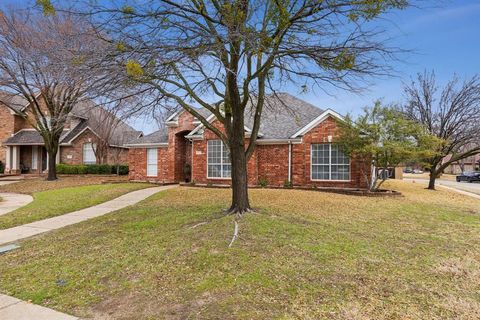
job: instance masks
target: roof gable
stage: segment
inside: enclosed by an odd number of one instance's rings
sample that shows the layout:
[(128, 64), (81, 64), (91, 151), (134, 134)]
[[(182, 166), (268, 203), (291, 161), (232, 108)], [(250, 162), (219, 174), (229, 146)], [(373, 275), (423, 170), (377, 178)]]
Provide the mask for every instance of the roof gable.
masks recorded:
[[(285, 93), (279, 93), (266, 96), (264, 108), (262, 115), (258, 137), (265, 139), (288, 139), (298, 131), (310, 123), (314, 119), (315, 119), (325, 112), (313, 105), (289, 94)], [(247, 134), (252, 131), (254, 120), (254, 110), (255, 98), (252, 98), (246, 108), (245, 115), (245, 130)], [(204, 127), (204, 124), (200, 124), (186, 137), (198, 136)], [(212, 114), (206, 119), (211, 123), (215, 120), (215, 116)]]
[(331, 109), (328, 109), (324, 111), (324, 112), (314, 119), (309, 123), (303, 127), (301, 128), (290, 137), (292, 138), (296, 138), (300, 136), (302, 136), (309, 131), (314, 128), (319, 124), (324, 121), (329, 117), (333, 117), (339, 120), (344, 121), (344, 117), (339, 114)]

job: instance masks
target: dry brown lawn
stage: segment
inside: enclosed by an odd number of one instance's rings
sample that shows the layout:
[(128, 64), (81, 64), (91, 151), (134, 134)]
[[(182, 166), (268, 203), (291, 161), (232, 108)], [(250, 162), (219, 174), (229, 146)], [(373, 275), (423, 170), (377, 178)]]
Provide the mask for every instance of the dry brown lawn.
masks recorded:
[(393, 181), (386, 186), (402, 191), (404, 198), (368, 198), (310, 191), (256, 189), (251, 191), (251, 201), (257, 212), (239, 219), (240, 233), (232, 248), (228, 248), (233, 229), (233, 216), (223, 216), (221, 209), (228, 206), (230, 190), (181, 187), (160, 193), (135, 206), (21, 243), (23, 248), (0, 257), (0, 292), (82, 317), (98, 319), (431, 319), (480, 319), (480, 206), (478, 200), (444, 190), (428, 191), (418, 184)]
[(46, 181), (44, 177), (30, 178), (12, 184), (0, 186), (0, 192), (8, 192), (28, 194), (32, 194), (36, 192), (58, 189), (77, 186), (101, 184), (105, 181), (121, 181), (128, 182), (128, 176), (107, 176), (85, 175), (60, 175), (58, 180), (54, 181)]

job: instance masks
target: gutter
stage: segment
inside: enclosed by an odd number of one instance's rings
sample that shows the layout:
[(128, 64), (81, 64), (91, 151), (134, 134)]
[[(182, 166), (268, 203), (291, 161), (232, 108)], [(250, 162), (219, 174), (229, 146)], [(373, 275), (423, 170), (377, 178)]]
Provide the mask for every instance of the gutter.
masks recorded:
[(297, 139), (257, 139), (256, 144), (260, 145), (277, 144), (300, 144), (302, 141), (301, 137)]
[(126, 144), (125, 147), (128, 148), (137, 148), (154, 147), (168, 147), (168, 143), (146, 143), (142, 144)]

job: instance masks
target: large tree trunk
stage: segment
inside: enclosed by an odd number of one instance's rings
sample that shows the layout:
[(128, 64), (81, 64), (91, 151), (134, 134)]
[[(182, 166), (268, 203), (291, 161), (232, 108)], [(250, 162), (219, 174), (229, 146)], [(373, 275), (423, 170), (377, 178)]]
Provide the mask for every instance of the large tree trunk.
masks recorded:
[(52, 181), (57, 180), (56, 165), (56, 156), (58, 151), (58, 147), (57, 149), (55, 149), (48, 151), (48, 174), (47, 179), (48, 181)]
[[(228, 213), (235, 213), (242, 214), (246, 212), (250, 211), (250, 207), (248, 195), (247, 163), (245, 151), (244, 143), (234, 142), (232, 141), (230, 150), (232, 166), (231, 179), (232, 177), (232, 203)], [(237, 139), (231, 139), (234, 140), (239, 140)]]
[(230, 92), (235, 92), (235, 94), (230, 95), (231, 100), (230, 101), (234, 117), (227, 135), (229, 142), (231, 162), (232, 166), (231, 170), (232, 188), (232, 203), (228, 213), (234, 213), (241, 214), (250, 211), (250, 207), (248, 195), (247, 162), (245, 143), (244, 111), (240, 106), (240, 97), (238, 94), (238, 89), (234, 86)]
[(429, 176), (429, 183), (427, 189), (434, 190), (435, 190), (435, 182), (437, 175), (436, 171), (435, 170), (431, 170)]

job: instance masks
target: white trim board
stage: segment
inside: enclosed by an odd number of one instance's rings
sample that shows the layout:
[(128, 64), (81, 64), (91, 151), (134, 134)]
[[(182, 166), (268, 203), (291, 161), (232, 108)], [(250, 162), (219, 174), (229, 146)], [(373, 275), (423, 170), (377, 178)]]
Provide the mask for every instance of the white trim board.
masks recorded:
[(309, 131), (319, 124), (324, 121), (330, 116), (331, 116), (340, 120), (344, 121), (345, 119), (343, 116), (336, 112), (330, 109), (327, 109), (321, 114), (305, 126), (292, 135), (291, 138), (296, 138), (303, 135), (307, 132)]

